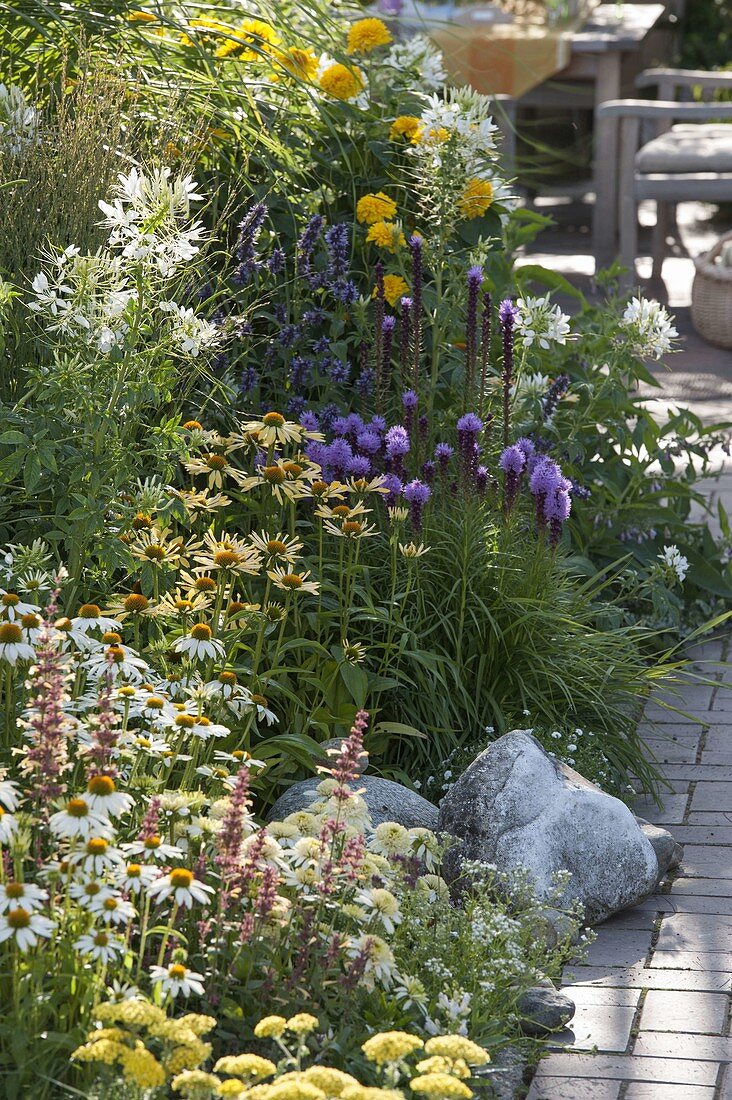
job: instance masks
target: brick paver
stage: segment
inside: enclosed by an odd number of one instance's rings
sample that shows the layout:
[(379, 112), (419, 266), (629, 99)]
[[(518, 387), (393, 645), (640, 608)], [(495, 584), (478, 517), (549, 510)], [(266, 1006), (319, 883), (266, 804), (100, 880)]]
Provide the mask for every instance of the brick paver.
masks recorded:
[[(647, 708), (643, 737), (669, 787), (661, 809), (647, 796), (637, 801), (638, 814), (669, 829), (686, 848), (682, 867), (650, 899), (603, 924), (583, 963), (568, 967), (564, 976), (565, 989), (576, 1001), (577, 1013), (568, 1030), (558, 1035), (536, 1073), (526, 1100), (732, 1100), (732, 1029), (730, 1022), (732, 975), (732, 695), (719, 662), (728, 657), (726, 639), (707, 641), (692, 654), (702, 675), (716, 681), (715, 688), (695, 687), (682, 695), (686, 719), (655, 705)], [(732, 477), (717, 492), (732, 512)]]

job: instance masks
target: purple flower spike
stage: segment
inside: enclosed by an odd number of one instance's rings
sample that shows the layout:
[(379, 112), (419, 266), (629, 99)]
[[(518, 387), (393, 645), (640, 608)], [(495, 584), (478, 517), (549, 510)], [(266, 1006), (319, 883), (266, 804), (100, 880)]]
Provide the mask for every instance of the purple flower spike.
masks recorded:
[(422, 466), (422, 475), (425, 481), (430, 485), (434, 480), (436, 469), (436, 463), (432, 460), (426, 460)]
[(420, 532), (422, 525), (422, 520), (424, 507), (429, 499), (431, 494), (430, 487), (426, 484), (418, 479), (414, 479), (404, 487), (403, 494), (410, 506), (410, 521), (415, 532)]
[(550, 534), (550, 544), (555, 547), (560, 539), (563, 525), (569, 517), (571, 510), (571, 498), (569, 488), (565, 487), (570, 484), (563, 478), (563, 485), (554, 489), (547, 497), (544, 503), (544, 517), (549, 524)]
[(402, 396), (402, 403), (404, 410), (409, 409), (413, 410), (418, 405), (418, 396), (414, 390), (411, 389), (404, 392)]
[(410, 446), (408, 435), (404, 427), (400, 425), (394, 425), (386, 432), (386, 451), (389, 458), (401, 457), (409, 452)]
[(444, 477), (447, 473), (449, 461), (454, 453), (454, 448), (447, 443), (441, 442), (436, 445), (435, 450), (435, 458), (438, 462), (441, 473)]
[(485, 494), (488, 478), (488, 471), (487, 467), (483, 465), (479, 465), (476, 470), (475, 477), (475, 485), (477, 493), (481, 497)]
[(368, 455), (376, 454), (381, 449), (381, 438), (376, 432), (369, 428), (365, 428), (357, 434), (356, 443), (360, 451)]
[(484, 426), (483, 422), (475, 413), (465, 413), (457, 422), (458, 451), (460, 460), (460, 464), (466, 486), (474, 484), (477, 467), (477, 438)]
[(413, 374), (415, 386), (418, 388), (420, 369), (422, 307), (423, 269), (423, 239), (417, 235), (412, 235), (408, 241), (412, 259), (412, 327), (413, 349)]
[(513, 327), (515, 319), (519, 312), (518, 307), (508, 298), (502, 301), (499, 307), (499, 319), (502, 326), (506, 327), (508, 326)]
[(385, 500), (387, 506), (391, 507), (397, 504), (402, 492), (403, 486), (402, 479), (393, 473), (388, 473), (384, 475), (383, 482), (384, 487), (388, 490)]
[(499, 465), (505, 475), (504, 498), (504, 508), (507, 513), (511, 511), (519, 489), (521, 476), (527, 465), (527, 457), (523, 450), (517, 445), (512, 445), (505, 449), (500, 456)]

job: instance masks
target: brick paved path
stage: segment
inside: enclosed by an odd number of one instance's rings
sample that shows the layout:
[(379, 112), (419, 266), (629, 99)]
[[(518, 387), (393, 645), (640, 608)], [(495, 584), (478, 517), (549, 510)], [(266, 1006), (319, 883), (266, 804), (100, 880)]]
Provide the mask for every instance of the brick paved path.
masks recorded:
[[(564, 975), (565, 987), (578, 1008), (570, 1030), (558, 1037), (535, 1075), (527, 1100), (732, 1100), (732, 1029), (730, 1025), (732, 954), (732, 693), (724, 683), (730, 674), (710, 663), (732, 658), (731, 643), (723, 639), (706, 642), (693, 653), (704, 675), (715, 680), (719, 687), (691, 687), (673, 704), (696, 716), (691, 722), (654, 705), (648, 708), (644, 736), (671, 788), (660, 811), (650, 799), (642, 799), (636, 806), (638, 814), (669, 829), (686, 848), (682, 867), (657, 895), (601, 925), (584, 965), (570, 967)], [(732, 473), (726, 472), (717, 481), (711, 496), (721, 496), (732, 511)]]

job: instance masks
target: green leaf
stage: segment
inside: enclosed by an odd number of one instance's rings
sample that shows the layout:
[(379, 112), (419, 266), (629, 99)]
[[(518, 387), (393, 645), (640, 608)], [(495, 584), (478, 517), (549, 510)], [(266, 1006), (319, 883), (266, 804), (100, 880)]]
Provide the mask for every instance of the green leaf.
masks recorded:
[(364, 707), (368, 688), (368, 676), (364, 669), (348, 662), (343, 662), (340, 667), (340, 675), (354, 702), (359, 709)]
[(558, 273), (537, 264), (519, 264), (516, 269), (516, 276), (518, 281), (525, 281), (537, 282), (553, 290), (559, 290), (585, 303), (584, 295), (563, 276)]

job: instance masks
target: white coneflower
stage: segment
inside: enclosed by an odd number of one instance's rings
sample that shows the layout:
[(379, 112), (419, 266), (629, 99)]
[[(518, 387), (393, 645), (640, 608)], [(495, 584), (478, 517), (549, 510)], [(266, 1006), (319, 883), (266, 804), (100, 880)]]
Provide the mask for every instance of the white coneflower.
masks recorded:
[(0, 779), (0, 804), (8, 811), (14, 812), (20, 804), (21, 800), (16, 781)]
[(203, 660), (213, 658), (222, 658), (226, 655), (224, 645), (219, 641), (213, 638), (213, 632), (207, 624), (200, 622), (194, 625), (188, 634), (177, 641), (174, 647), (175, 651), (183, 653), (191, 660)]
[[(160, 873), (157, 867), (153, 864), (141, 864), (132, 862), (128, 864), (117, 872), (115, 880), (119, 888), (131, 894), (146, 892), (148, 887), (156, 880)], [(176, 851), (177, 855), (183, 854)]]
[(304, 439), (324, 439), (320, 433), (307, 430), (301, 425), (295, 422), (287, 421), (281, 413), (274, 411), (269, 411), (259, 420), (254, 420), (247, 422), (241, 426), (241, 433), (236, 433), (231, 437), (232, 443), (232, 448), (248, 445), (253, 437), (262, 449), (266, 450), (278, 444), (300, 443)]
[(364, 973), (365, 985), (373, 987), (374, 979), (384, 983), (389, 983), (395, 971), (395, 961), (393, 953), (388, 944), (380, 937), (372, 934), (365, 933), (352, 941), (347, 952), (354, 957), (365, 955), (366, 963)]
[(69, 889), (70, 896), (75, 900), (80, 907), (88, 911), (95, 911), (103, 901), (113, 896), (113, 891), (108, 884), (94, 877), (85, 877), (71, 882)]
[(109, 823), (102, 814), (94, 812), (88, 799), (80, 797), (74, 797), (68, 801), (64, 809), (50, 816), (49, 825), (52, 832), (55, 836), (69, 839), (76, 838), (87, 838), (93, 835), (103, 836), (106, 840), (112, 837)]
[(152, 966), (150, 970), (150, 977), (152, 985), (160, 988), (163, 993), (174, 998), (181, 994), (186, 997), (193, 993), (199, 996), (204, 995), (204, 976), (188, 969), (185, 965), (178, 963), (172, 963), (169, 967), (157, 966)]
[(320, 583), (307, 580), (310, 575), (309, 570), (301, 573), (291, 572), (282, 567), (276, 567), (267, 571), (267, 575), (277, 588), (292, 594), (297, 594), (305, 592), (315, 595), (320, 591)]
[(0, 660), (4, 661), (13, 666), (19, 661), (31, 661), (35, 659), (35, 650), (25, 639), (25, 634), (21, 626), (17, 621), (0, 623)]
[(95, 899), (89, 906), (89, 910), (101, 919), (104, 924), (129, 925), (135, 918), (137, 914), (135, 907), (131, 902), (113, 894), (101, 900)]
[(274, 535), (270, 535), (263, 531), (261, 533), (253, 532), (249, 540), (253, 547), (269, 562), (273, 560), (294, 564), (303, 548), (303, 544), (295, 538), (279, 532)]
[(48, 897), (48, 892), (34, 884), (14, 881), (10, 881), (0, 885), (0, 913), (10, 909), (21, 907), (31, 912), (41, 908)]
[(111, 870), (120, 865), (123, 861), (122, 855), (117, 849), (110, 846), (110, 842), (105, 837), (97, 835), (88, 839), (83, 849), (72, 853), (69, 857), (69, 862), (74, 866), (80, 866), (87, 873), (100, 874), (107, 870)]
[(107, 964), (113, 961), (125, 951), (125, 945), (123, 941), (106, 931), (98, 931), (83, 935), (72, 944), (82, 955)]
[(356, 903), (364, 908), (370, 915), (375, 916), (379, 919), (388, 933), (393, 934), (397, 924), (401, 923), (402, 918), (397, 898), (388, 890), (381, 888), (364, 890), (357, 894), (355, 899)]
[(119, 620), (103, 615), (98, 605), (87, 602), (80, 607), (77, 616), (69, 620), (76, 632), (85, 634), (91, 631), (100, 631), (104, 633), (110, 631), (118, 631), (122, 628)]
[(17, 593), (0, 589), (0, 617), (12, 622), (27, 614), (38, 614), (40, 610), (38, 606), (22, 601)]
[(0, 845), (10, 843), (15, 835), (18, 825), (16, 817), (11, 813), (0, 807)]
[(388, 856), (402, 856), (410, 854), (412, 849), (412, 841), (408, 830), (400, 824), (395, 822), (383, 822), (374, 829), (374, 836), (369, 845), (369, 851)]
[(131, 856), (137, 856), (141, 855), (148, 859), (165, 863), (181, 858), (184, 854), (179, 847), (162, 841), (161, 836), (153, 835), (143, 840), (139, 840), (121, 845), (125, 854)]
[(25, 953), (30, 948), (36, 946), (41, 938), (49, 938), (55, 927), (55, 923), (46, 917), (23, 907), (17, 907), (0, 914), (0, 943), (13, 938), (21, 952)]
[(108, 674), (111, 667), (116, 677), (120, 676), (125, 679), (140, 684), (150, 673), (150, 668), (146, 661), (130, 648), (119, 643), (115, 643), (95, 651), (84, 661), (84, 666), (90, 677), (97, 679)]
[(117, 790), (115, 782), (112, 777), (104, 775), (98, 775), (90, 778), (87, 784), (87, 791), (86, 800), (92, 812), (105, 817), (118, 817), (129, 811), (134, 804), (133, 797)]
[(195, 901), (206, 905), (214, 891), (212, 887), (208, 886), (196, 879), (191, 871), (186, 868), (174, 868), (167, 874), (163, 875), (147, 889), (148, 896), (156, 901), (161, 902), (171, 897), (176, 905), (191, 908)]
[(258, 575), (262, 564), (260, 550), (230, 533), (217, 538), (211, 531), (207, 531), (203, 539), (203, 549), (195, 555), (195, 561), (207, 572), (221, 571), (236, 575)]

